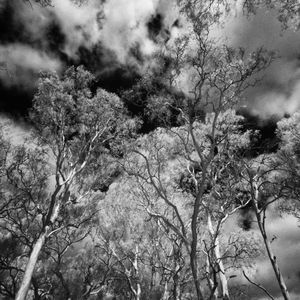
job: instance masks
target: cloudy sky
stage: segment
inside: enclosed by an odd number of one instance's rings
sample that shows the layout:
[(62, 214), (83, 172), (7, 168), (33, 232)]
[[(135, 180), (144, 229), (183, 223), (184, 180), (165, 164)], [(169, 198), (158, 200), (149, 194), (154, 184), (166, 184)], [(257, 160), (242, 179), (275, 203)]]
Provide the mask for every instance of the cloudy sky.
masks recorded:
[[(180, 34), (183, 26), (177, 26), (181, 20), (178, 11), (172, 0), (110, 0), (103, 3), (99, 0), (86, 0), (79, 6), (70, 0), (53, 0), (53, 7), (45, 7), (18, 0), (0, 0), (0, 90), (2, 94), (0, 106), (1, 111), (23, 113), (30, 104), (38, 70), (63, 70), (67, 65), (83, 63), (102, 79), (105, 88), (105, 83), (113, 90), (123, 86), (128, 86), (137, 74), (141, 75), (153, 61), (149, 59), (155, 52), (159, 51)], [(242, 46), (252, 50), (260, 46), (276, 50), (279, 57), (266, 72), (263, 83), (248, 95), (247, 103), (253, 112), (265, 117), (271, 114), (291, 113), (299, 107), (300, 82), (299, 59), (300, 33), (289, 30), (282, 31), (273, 11), (259, 10), (255, 16), (248, 18), (242, 17), (237, 6), (234, 15), (226, 22), (225, 31), (233, 46)]]
[[(15, 132), (21, 134), (26, 126), (19, 121), (26, 113), (35, 89), (38, 72), (42, 70), (55, 70), (59, 73), (70, 64), (84, 64), (99, 77), (99, 85), (112, 91), (117, 91), (121, 88), (130, 86), (137, 77), (143, 75), (153, 62), (151, 56), (160, 51), (184, 30), (178, 10), (171, 0), (108, 0), (102, 3), (101, 0), (86, 0), (79, 6), (70, 0), (53, 0), (53, 7), (45, 7), (18, 0), (0, 0), (0, 114), (2, 121), (13, 116), (17, 123)], [(238, 5), (236, 11), (226, 23), (224, 30), (233, 46), (242, 46), (250, 50), (260, 46), (277, 51), (278, 58), (265, 73), (261, 85), (247, 94), (246, 104), (252, 113), (264, 119), (274, 114), (292, 113), (300, 107), (300, 32), (289, 30), (283, 31), (273, 11), (259, 10), (256, 15), (248, 18), (241, 16)], [(277, 236), (274, 246), (280, 260), (292, 294), (300, 293), (300, 264), (299, 260), (300, 238), (297, 221), (292, 218), (281, 217), (273, 215), (269, 233)], [(269, 263), (263, 260), (255, 274), (258, 281), (269, 287), (275, 296), (277, 292)]]

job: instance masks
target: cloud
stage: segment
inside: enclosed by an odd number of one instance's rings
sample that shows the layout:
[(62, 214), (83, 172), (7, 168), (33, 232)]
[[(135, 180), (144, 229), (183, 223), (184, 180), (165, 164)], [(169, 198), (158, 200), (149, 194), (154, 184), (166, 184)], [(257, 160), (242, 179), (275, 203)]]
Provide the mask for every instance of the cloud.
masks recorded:
[(4, 139), (8, 141), (14, 146), (18, 146), (24, 144), (25, 140), (30, 136), (28, 125), (23, 122), (19, 121), (17, 122), (14, 120), (2, 114), (0, 114), (0, 132), (1, 136), (3, 134)]
[(14, 20), (23, 24), (24, 28), (28, 35), (28, 42), (39, 41), (42, 47), (47, 47), (49, 38), (56, 38), (53, 36), (49, 36), (49, 27), (53, 24), (57, 24), (61, 32), (64, 36), (64, 44), (61, 50), (70, 57), (76, 57), (78, 49), (81, 45), (89, 49), (99, 41), (100, 35), (99, 19), (98, 16), (102, 9), (101, 1), (92, 0), (85, 2), (81, 5), (78, 5), (71, 0), (53, 0), (52, 2), (53, 6), (47, 7), (41, 7), (40, 5), (32, 3), (33, 6), (31, 10), (27, 5), (14, 1), (12, 3), (15, 11)]
[[(291, 216), (286, 216), (283, 218), (279, 218), (279, 217), (272, 219), (268, 227), (268, 234), (270, 238), (274, 236), (276, 238), (272, 244), (273, 250), (276, 256), (282, 273), (288, 288), (289, 292), (296, 295), (300, 296), (299, 277), (300, 268), (299, 255), (300, 238), (299, 233), (298, 220)], [(274, 275), (274, 272), (268, 259), (266, 257), (265, 260), (260, 261), (257, 265), (257, 271), (255, 275), (255, 280), (261, 284), (275, 296), (279, 297), (280, 293), (277, 281)]]
[(53, 7), (43, 8), (35, 4), (33, 10), (25, 9), (21, 10), (17, 9), (17, 15), (24, 25), (27, 31), (37, 38), (42, 40), (46, 38), (47, 28), (51, 22), (57, 23), (65, 38), (63, 49), (61, 49), (64, 53), (73, 58), (77, 56), (79, 47), (84, 47), (90, 49), (98, 43), (102, 43), (104, 47), (114, 51), (121, 63), (126, 63), (127, 60), (131, 58), (130, 52), (133, 47), (138, 45), (140, 50), (143, 55), (151, 55), (157, 48), (156, 44), (150, 39), (147, 27), (147, 23), (151, 16), (155, 15), (158, 9), (167, 7), (166, 1), (154, 0), (113, 0), (107, 1), (102, 4), (101, 1), (93, 0), (85, 1), (82, 5), (78, 5), (71, 0), (53, 0)]
[[(270, 240), (272, 240), (271, 245), (274, 255), (276, 255), (279, 266), (289, 291), (291, 295), (291, 299), (300, 299), (300, 288), (299, 284), (300, 272), (299, 249), (300, 245), (299, 224), (299, 220), (293, 216), (287, 214), (280, 216), (276, 207), (271, 207), (267, 213), (266, 224), (267, 233)], [(255, 265), (251, 268), (247, 268), (246, 273), (253, 281), (260, 284), (265, 288), (277, 299), (281, 299), (279, 287), (269, 260), (266, 253), (255, 258)], [(234, 285), (240, 286), (242, 283), (248, 286), (247, 292), (252, 298), (250, 299), (258, 299), (262, 300), (266, 299), (261, 291), (251, 284), (240, 274), (234, 281)], [(264, 249), (263, 242), (258, 228), (253, 228), (251, 232), (256, 237), (260, 239), (261, 248)], [(228, 233), (232, 227), (231, 225)]]
[(247, 105), (256, 113), (263, 117), (268, 117), (273, 114), (277, 114), (281, 116), (285, 113), (291, 113), (298, 109), (300, 104), (300, 100), (299, 96), (300, 88), (299, 50), (300, 46), (300, 31), (296, 32), (292, 30), (283, 30), (280, 23), (277, 18), (275, 11), (268, 11), (264, 9), (260, 9), (255, 16), (247, 17), (240, 15), (230, 20), (226, 26), (226, 30), (230, 36), (231, 42), (233, 46), (241, 46), (250, 51), (262, 46), (267, 49), (277, 51), (278, 57), (274, 63), (262, 74), (262, 80), (259, 85), (247, 93)]
[(291, 114), (300, 109), (300, 79), (290, 88), (289, 93), (284, 93), (284, 91), (280, 92), (273, 91), (271, 90), (257, 96), (254, 101), (254, 107), (252, 108), (252, 112), (260, 116), (260, 117), (267, 118), (273, 115), (277, 115), (282, 118), (286, 114)]
[(43, 51), (38, 50), (26, 45), (18, 44), (11, 44), (4, 46), (0, 46), (0, 61), (2, 62), (3, 68), (0, 73), (0, 77), (2, 82), (8, 86), (16, 84), (28, 85), (30, 87), (34, 86), (33, 80), (36, 73), (43, 70), (59, 70), (61, 67), (61, 62), (55, 58), (50, 56)]
[(87, 48), (90, 48), (96, 44), (100, 39), (100, 26), (98, 18), (99, 14), (102, 9), (101, 5), (101, 1), (91, 0), (84, 4), (80, 6), (77, 5), (70, 0), (54, 0), (53, 3), (54, 7), (48, 9), (53, 13), (60, 25), (60, 27), (66, 38), (65, 42), (64, 51), (66, 54), (72, 57), (76, 55), (77, 51), (80, 46), (83, 46)]
[[(52, 0), (53, 6), (49, 7), (42, 7), (32, 1), (32, 8), (24, 3), (16, 0), (8, 1), (2, 0), (6, 7), (10, 7), (12, 16), (7, 27), (17, 27), (10, 35), (8, 40), (17, 39), (13, 42), (32, 46), (36, 49), (42, 50), (48, 53), (54, 53), (58, 56), (62, 53), (72, 60), (76, 60), (80, 63), (81, 47), (92, 51), (96, 45), (113, 52), (114, 59), (117, 59), (118, 63), (132, 65), (148, 63), (145, 59), (157, 51), (160, 46), (149, 34), (148, 22), (157, 14), (163, 15), (163, 21), (170, 27), (176, 16), (174, 1), (160, 0), (118, 0), (102, 1), (94, 0), (84, 1), (82, 5), (77, 4), (71, 0)], [(141, 57), (140, 61), (133, 52), (135, 48)], [(16, 31), (18, 36), (12, 36), (16, 34)], [(107, 63), (111, 62), (110, 58)]]
[(144, 55), (150, 55), (157, 49), (155, 43), (150, 39), (146, 24), (152, 15), (155, 14), (159, 1), (157, 0), (145, 0), (141, 1), (133, 0), (109, 0), (104, 7), (105, 21), (101, 35), (101, 40), (105, 46), (115, 52), (120, 62), (125, 63), (131, 48), (137, 44), (139, 45), (141, 53)]
[[(64, 63), (85, 61), (82, 55), (94, 55), (93, 50), (97, 47), (105, 49), (97, 53), (112, 53), (109, 57), (104, 55), (98, 60), (102, 63), (92, 67), (93, 71), (100, 74), (103, 69), (109, 70), (111, 64), (116, 64), (137, 70), (142, 74), (152, 68), (156, 67), (157, 63), (153, 56), (156, 52), (162, 50), (168, 53), (168, 47), (172, 47), (175, 38), (187, 33), (189, 25), (179, 13), (176, 1), (162, 0), (111, 0), (105, 1), (89, 0), (80, 5), (71, 0), (53, 0), (53, 7), (42, 7), (33, 2), (32, 9), (25, 1), (11, 0), (0, 0), (0, 13), (8, 6), (12, 8), (12, 24), (7, 24), (7, 32), (15, 25), (19, 25), (11, 33), (16, 35), (14, 41), (11, 35), (1, 48), (1, 57), (8, 57), (8, 61), (14, 70), (15, 75), (20, 77), (15, 81), (28, 80), (28, 74), (41, 68), (46, 69), (59, 69), (59, 59), (61, 67)], [(219, 36), (226, 36), (232, 45), (245, 47), (250, 51), (261, 45), (270, 49), (277, 49), (280, 57), (264, 74), (264, 78), (260, 85), (248, 92), (246, 96), (248, 105), (253, 111), (264, 117), (274, 114), (290, 113), (299, 108), (300, 77), (298, 51), (300, 44), (300, 33), (289, 30), (283, 31), (273, 11), (258, 10), (255, 16), (247, 18), (241, 14), (240, 1), (236, 1), (236, 5), (230, 18), (226, 18), (226, 25), (223, 31), (213, 33)], [(178, 88), (188, 94), (192, 87), (193, 72), (189, 70), (177, 80)], [(149, 23), (156, 16), (160, 16), (161, 26), (158, 35), (154, 37), (149, 30)], [(179, 17), (181, 26), (172, 26)], [(4, 54), (5, 49), (13, 50), (11, 54)], [(1, 80), (8, 82), (1, 71)], [(83, 48), (91, 52), (82, 52)]]

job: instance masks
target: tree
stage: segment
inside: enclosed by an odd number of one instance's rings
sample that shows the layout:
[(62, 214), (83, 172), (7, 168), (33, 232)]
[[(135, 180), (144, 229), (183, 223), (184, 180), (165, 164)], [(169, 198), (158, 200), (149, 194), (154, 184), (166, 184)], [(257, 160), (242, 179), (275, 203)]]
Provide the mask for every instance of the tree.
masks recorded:
[(38, 236), (38, 232), (40, 229), (40, 224), (41, 216), (39, 208), (44, 206), (45, 188), (47, 184), (48, 172), (43, 155), (43, 151), (35, 150), (31, 150), (23, 146), (8, 150), (6, 163), (2, 165), (4, 174), (2, 178), (3, 196), (1, 199), (1, 229), (3, 236), (2, 242), (4, 248), (6, 247), (14, 249), (11, 253), (3, 251), (1, 255), (1, 268), (3, 272), (4, 279), (2, 285), (3, 289), (7, 291), (10, 290), (10, 296), (15, 296), (16, 291), (19, 280), (24, 271), (24, 259), (29, 253)]
[[(49, 179), (49, 167), (44, 152), (37, 149), (31, 149), (29, 145), (16, 147), (10, 144), (10, 149), (7, 153), (8, 159), (4, 165), (4, 161), (1, 169), (4, 173), (2, 177), (2, 190), (0, 224), (2, 234), (0, 239), (2, 251), (0, 257), (1, 275), (1, 285), (0, 294), (14, 298), (23, 275), (30, 252), (39, 236), (47, 204), (44, 200), (47, 200), (46, 194), (49, 189), (48, 183)], [(60, 276), (59, 280), (62, 281), (61, 269), (65, 262), (66, 253), (77, 243), (81, 242), (89, 234), (93, 220), (97, 214), (96, 203), (96, 197), (92, 195), (94, 199), (87, 197), (83, 200), (73, 197), (71, 202), (65, 204), (53, 227), (53, 231), (42, 250), (36, 265), (36, 270), (32, 282), (32, 290), (35, 298), (39, 299), (43, 296), (54, 293), (54, 288), (51, 292), (48, 286), (55, 285), (54, 277)]]
[[(124, 166), (129, 175), (134, 177), (136, 181), (132, 188), (136, 197), (151, 217), (164, 226), (166, 232), (171, 232), (185, 248), (180, 250), (191, 255), (192, 232), (190, 220), (193, 214), (194, 202), (197, 195), (203, 170), (198, 162), (195, 149), (186, 126), (177, 128), (165, 129), (159, 129), (137, 141), (138, 148), (134, 148), (134, 155), (128, 158)], [(207, 168), (207, 177), (203, 184), (204, 188), (196, 224), (197, 235), (201, 236), (201, 240), (197, 236), (197, 252), (195, 256), (199, 269), (203, 267), (203, 274), (197, 276), (202, 280), (206, 278), (212, 294), (217, 296), (217, 287), (221, 284), (224, 294), (228, 293), (228, 285), (225, 273), (224, 262), (229, 260), (229, 257), (239, 258), (244, 250), (229, 252), (237, 246), (231, 239), (226, 252), (221, 250), (220, 239), (223, 225), (230, 215), (234, 214), (237, 210), (249, 204), (249, 200), (240, 196), (240, 181), (241, 177), (238, 172), (238, 164), (237, 160), (249, 143), (249, 132), (242, 134), (239, 123), (242, 118), (235, 116), (232, 110), (221, 114), (215, 125), (215, 132), (217, 139), (218, 153), (214, 155), (213, 160)], [(201, 147), (204, 155), (211, 151), (211, 142), (208, 135), (214, 115), (208, 114), (204, 123), (194, 123), (194, 129), (195, 140), (202, 141)], [(201, 262), (199, 251), (207, 258)], [(235, 144), (238, 139), (239, 144)]]
[(299, 134), (300, 130), (298, 120), (299, 122), (299, 112), (295, 112), (293, 115), (288, 118), (285, 118), (278, 122), (277, 127), (278, 127), (277, 134), (281, 142), (279, 149), (276, 156), (281, 173), (282, 177), (281, 180), (281, 184), (284, 189), (286, 199), (291, 199), (296, 201), (286, 201), (286, 204), (290, 204), (294, 203), (297, 207), (297, 199), (299, 198), (299, 181), (300, 177), (299, 170), (299, 160), (300, 138)]
[(280, 263), (272, 249), (272, 240), (268, 234), (266, 227), (267, 221), (267, 212), (270, 206), (275, 204), (279, 212), (286, 212), (291, 213), (298, 218), (299, 202), (299, 125), (299, 113), (297, 112), (290, 117), (285, 118), (278, 122), (277, 134), (280, 141), (279, 148), (276, 153), (267, 155), (262, 155), (251, 161), (245, 162), (244, 167), (245, 172), (243, 176), (247, 183), (247, 188), (255, 218), (264, 243), (267, 254), (271, 264), (282, 295), (284, 299), (290, 299), (288, 289), (280, 268)]
[(38, 258), (45, 245), (57, 231), (62, 230), (65, 226), (62, 216), (66, 219), (70, 211), (89, 197), (97, 187), (100, 177), (96, 176), (95, 170), (99, 168), (98, 175), (104, 176), (108, 154), (118, 149), (118, 141), (128, 133), (133, 127), (133, 123), (126, 121), (122, 104), (118, 97), (99, 89), (94, 96), (88, 87), (94, 77), (80, 66), (79, 68), (69, 68), (61, 79), (56, 73), (41, 74), (38, 91), (33, 101), (33, 106), (30, 117), (34, 127), (33, 136), (30, 147), (36, 148), (28, 153), (28, 148), (21, 147), (13, 157), (13, 162), (7, 173), (7, 179), (9, 187), (5, 196), (5, 205), (15, 204), (10, 199), (10, 190), (14, 199), (18, 199), (14, 194), (20, 191), (21, 206), (13, 212), (18, 218), (12, 218), (7, 209), (3, 219), (8, 218), (13, 221), (7, 223), (6, 229), (13, 232), (16, 226), (19, 226), (19, 231), (24, 233), (24, 225), (32, 237), (31, 244), (25, 244), (30, 254), (16, 299), (25, 299), (28, 292)]
[(257, 225), (262, 237), (267, 255), (271, 264), (282, 295), (284, 299), (290, 299), (289, 293), (283, 276), (281, 272), (278, 260), (273, 252), (271, 244), (272, 240), (268, 235), (266, 228), (267, 220), (267, 216), (266, 214), (269, 207), (273, 204), (282, 200), (285, 196), (286, 189), (285, 180), (283, 180), (281, 163), (277, 160), (275, 155), (262, 155), (250, 161), (245, 161), (242, 176), (245, 183), (244, 187), (247, 192), (255, 218)]
[[(129, 174), (136, 177), (143, 192), (148, 213), (154, 218), (160, 219), (167, 227), (180, 237), (190, 256), (190, 265), (192, 272), (197, 299), (204, 299), (204, 292), (201, 286), (201, 277), (199, 273), (199, 220), (204, 212), (205, 217), (209, 225), (213, 214), (216, 219), (216, 228), (209, 226), (212, 245), (207, 247), (207, 252), (213, 251), (214, 262), (209, 264), (208, 269), (220, 270), (213, 273), (219, 277), (222, 288), (222, 296), (225, 300), (229, 297), (226, 279), (221, 276), (224, 272), (216, 238), (219, 234), (218, 226), (223, 223), (222, 218), (234, 211), (238, 207), (247, 203), (239, 203), (235, 208), (233, 196), (239, 178), (238, 174), (231, 173), (230, 169), (235, 169), (235, 162), (238, 158), (238, 147), (234, 148), (234, 141), (230, 136), (235, 134), (234, 121), (226, 121), (226, 111), (234, 107), (240, 97), (247, 88), (255, 83), (254, 75), (266, 67), (272, 59), (270, 55), (262, 49), (250, 54), (243, 49), (234, 49), (215, 40), (212, 34), (212, 28), (221, 22), (221, 18), (227, 11), (226, 3), (210, 1), (181, 1), (182, 9), (191, 30), (188, 36), (181, 37), (175, 41), (173, 50), (170, 51), (172, 59), (165, 73), (166, 79), (177, 88), (183, 73), (188, 73), (189, 80), (189, 93), (182, 102), (171, 102), (167, 99), (161, 99), (160, 105), (156, 105), (158, 114), (167, 106), (178, 112), (181, 127), (175, 128), (170, 128), (165, 132), (158, 131), (147, 136), (146, 140), (141, 140), (134, 151), (136, 155), (131, 163), (125, 167)], [(169, 178), (164, 178), (166, 170), (172, 168), (164, 161), (169, 161), (168, 152), (172, 153), (173, 161), (181, 160), (181, 164), (187, 168), (187, 176), (190, 181), (190, 212), (185, 216), (181, 215), (182, 204), (174, 201), (176, 191), (170, 189)], [(165, 215), (151, 209), (153, 202), (164, 204), (169, 210)], [(210, 278), (209, 282), (214, 282), (211, 289), (211, 295), (215, 295), (218, 284), (216, 279)], [(216, 214), (213, 206), (208, 207), (212, 200), (216, 200)], [(230, 191), (225, 191), (224, 184), (229, 184)], [(137, 171), (136, 162), (142, 162)], [(226, 204), (226, 196), (230, 198)], [(242, 133), (236, 133), (239, 138)], [(226, 207), (227, 211), (220, 211)], [(223, 180), (223, 184), (217, 185)]]
[(251, 203), (255, 216), (265, 247), (269, 259), (281, 292), (284, 299), (290, 299), (288, 289), (284, 278), (281, 271), (278, 259), (273, 252), (271, 244), (272, 240), (268, 235), (266, 228), (267, 220), (267, 211), (270, 206), (276, 204), (279, 212), (286, 212), (291, 213), (297, 217), (298, 215), (299, 203), (298, 199), (299, 195), (299, 143), (299, 113), (297, 112), (288, 118), (285, 118), (278, 122), (278, 127), (277, 134), (281, 142), (278, 151), (272, 155), (263, 155), (250, 162), (245, 163), (245, 170), (244, 177), (247, 182), (249, 195), (251, 199)]
[(243, 7), (247, 13), (256, 13), (256, 10), (260, 8), (265, 8), (273, 10), (277, 13), (277, 18), (281, 23), (284, 29), (291, 28), (299, 31), (300, 25), (299, 19), (300, 9), (300, 3), (296, 0), (269, 0), (265, 1), (259, 0), (252, 1), (248, 0), (244, 0), (242, 3)]

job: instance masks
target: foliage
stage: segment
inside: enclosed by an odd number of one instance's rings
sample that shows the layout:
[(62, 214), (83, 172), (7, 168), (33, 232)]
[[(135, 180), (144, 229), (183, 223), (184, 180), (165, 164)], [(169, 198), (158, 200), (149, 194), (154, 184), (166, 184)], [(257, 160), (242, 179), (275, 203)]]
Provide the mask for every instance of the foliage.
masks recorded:
[[(38, 87), (30, 113), (31, 137), (22, 145), (15, 145), (0, 133), (0, 294), (3, 299), (110, 299), (234, 299), (234, 293), (245, 293), (241, 279), (230, 280), (240, 275), (271, 298), (274, 297), (259, 283), (255, 283), (249, 275), (264, 254), (270, 261), (283, 299), (291, 299), (268, 233), (269, 209), (276, 207), (280, 212), (291, 213), (299, 217), (299, 140), (299, 113), (279, 121), (277, 134), (280, 144), (277, 152), (270, 153), (265, 150), (251, 156), (247, 154), (253, 139), (259, 133), (244, 129), (242, 116), (237, 115), (236, 110), (246, 90), (256, 84), (261, 71), (268, 67), (275, 55), (260, 48), (250, 54), (246, 49), (229, 47), (225, 40), (216, 38), (213, 33), (224, 21), (231, 8), (229, 1), (182, 1), (178, 2), (189, 31), (167, 45), (165, 53), (153, 57), (160, 67), (139, 80), (131, 89), (123, 92), (123, 99), (102, 89), (93, 90), (94, 76), (82, 67), (71, 67), (61, 75), (51, 72), (41, 73)], [(287, 12), (299, 13), (294, 2), (245, 1), (244, 6), (252, 13), (258, 4), (277, 9), (283, 24), (288, 24)], [(252, 222), (247, 231), (240, 227), (239, 219), (248, 214)], [(127, 117), (129, 113), (139, 115), (141, 119)]]

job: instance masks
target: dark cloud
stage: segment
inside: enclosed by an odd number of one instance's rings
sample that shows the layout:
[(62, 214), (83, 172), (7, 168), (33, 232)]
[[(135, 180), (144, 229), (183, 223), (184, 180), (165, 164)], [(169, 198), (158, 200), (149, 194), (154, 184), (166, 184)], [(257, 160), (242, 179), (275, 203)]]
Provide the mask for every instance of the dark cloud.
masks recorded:
[[(23, 74), (28, 70), (27, 78), (34, 72), (44, 69), (54, 69), (58, 71), (70, 64), (83, 64), (98, 75), (103, 74), (103, 87), (108, 87), (111, 91), (130, 86), (130, 82), (134, 82), (137, 74), (141, 75), (147, 70), (151, 69), (155, 63), (150, 56), (162, 47), (171, 37), (180, 35), (184, 30), (184, 23), (178, 19), (178, 11), (173, 1), (161, 0), (146, 0), (142, 2), (135, 0), (121, 0), (101, 1), (91, 0), (79, 7), (70, 0), (53, 0), (54, 7), (45, 8), (34, 4), (32, 8), (21, 1), (13, 0), (8, 1), (2, 0), (0, 4), (0, 60), (9, 62), (9, 66), (15, 74), (17, 68), (21, 68)], [(250, 50), (262, 45), (270, 49), (277, 49), (280, 57), (266, 72), (260, 86), (249, 92), (246, 96), (249, 109), (255, 114), (263, 116), (286, 112), (290, 113), (298, 108), (300, 91), (299, 46), (299, 34), (292, 31), (283, 31), (274, 13), (261, 10), (253, 17), (248, 18), (239, 16), (228, 19), (225, 30), (233, 44), (237, 46), (243, 46)], [(189, 76), (180, 79), (182, 90), (188, 90)], [(5, 81), (5, 85), (15, 85), (18, 80), (12, 82), (10, 78), (0, 78)], [(35, 76), (29, 80), (34, 84)], [(21, 76), (19, 84), (25, 77)], [(34, 64), (29, 64), (30, 59)], [(23, 59), (25, 55), (29, 59)], [(27, 54), (22, 56), (21, 52)]]
[(159, 13), (155, 14), (157, 15), (153, 15), (147, 23), (147, 25), (150, 37), (152, 37), (154, 40), (157, 36), (161, 31), (163, 27), (163, 16)]
[(26, 96), (34, 91), (39, 70), (54, 70), (59, 72), (67, 66), (83, 64), (96, 75), (97, 85), (114, 92), (129, 88), (144, 71), (150, 61), (146, 58), (159, 48), (153, 36), (158, 36), (163, 27), (163, 17), (159, 11), (166, 5), (165, 1), (153, 0), (147, 0), (142, 3), (136, 0), (106, 1), (89, 0), (79, 7), (70, 0), (53, 0), (53, 7), (42, 7), (32, 2), (32, 7), (24, 2), (16, 0), (0, 0), (0, 57), (1, 65), (5, 64), (10, 77), (4, 72), (0, 72), (0, 78), (3, 94), (1, 99), (3, 111), (8, 111), (10, 106), (14, 107), (13, 113), (20, 108), (19, 113), (23, 114), (26, 106), (31, 104), (28, 100), (18, 103), (22, 97), (11, 96), (11, 91), (15, 89), (20, 95), (25, 90)]
[(0, 12), (0, 38), (1, 44), (12, 43), (17, 41), (24, 40), (23, 35), (23, 31), (22, 24), (15, 22), (14, 12), (14, 8), (13, 7), (12, 2), (6, 1), (2, 1)]

